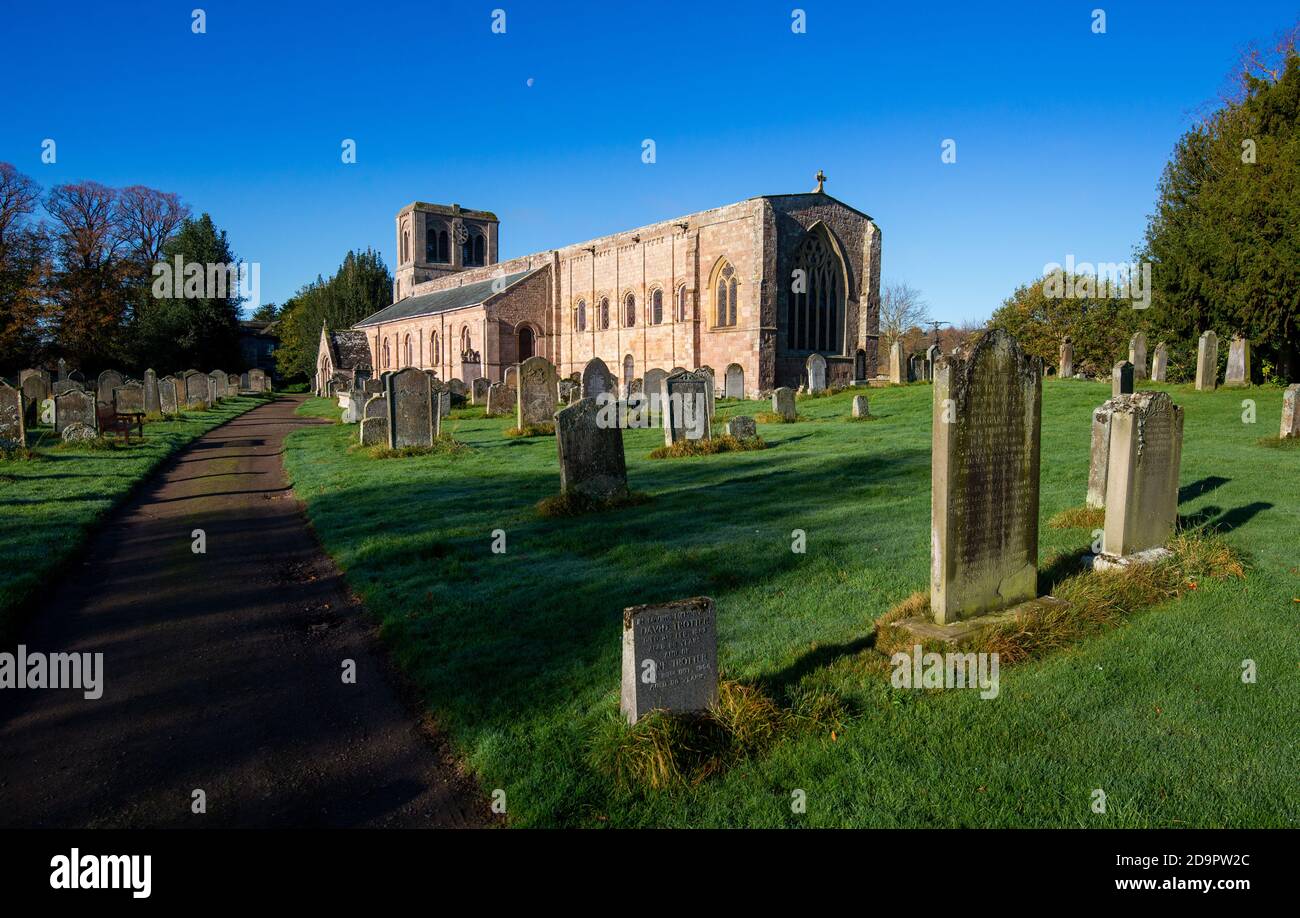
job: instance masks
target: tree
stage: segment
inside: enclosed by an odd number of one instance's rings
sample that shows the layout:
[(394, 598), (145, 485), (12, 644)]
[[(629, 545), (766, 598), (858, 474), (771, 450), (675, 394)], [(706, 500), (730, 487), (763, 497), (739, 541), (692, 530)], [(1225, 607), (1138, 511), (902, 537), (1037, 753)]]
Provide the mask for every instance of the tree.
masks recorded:
[(278, 318), (280, 311), (278, 305), (274, 303), (266, 303), (258, 307), (252, 314), (251, 319), (258, 322), (273, 322)]
[(7, 163), (0, 163), (0, 365), (25, 367), (36, 364), (40, 360), (45, 344), (45, 331), (48, 318), (48, 305), (44, 290), (49, 258), (48, 237), (43, 226), (32, 224), (30, 219), (40, 199), (40, 185)]
[(887, 354), (895, 340), (903, 339), (910, 348), (925, 337), (919, 326), (928, 320), (928, 305), (923, 300), (919, 291), (905, 283), (888, 283), (882, 293), (879, 312), (880, 353)]

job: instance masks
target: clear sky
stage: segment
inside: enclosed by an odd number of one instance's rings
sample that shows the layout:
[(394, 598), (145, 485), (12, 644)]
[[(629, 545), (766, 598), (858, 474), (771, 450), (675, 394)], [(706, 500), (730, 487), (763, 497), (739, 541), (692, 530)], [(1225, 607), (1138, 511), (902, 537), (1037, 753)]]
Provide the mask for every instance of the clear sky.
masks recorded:
[[(282, 301), (318, 274), (331, 274), (349, 248), (377, 247), (391, 268), (395, 261), (394, 214), (413, 199), (493, 210), (500, 218), (503, 259), (763, 194), (808, 191), (818, 169), (826, 170), (826, 191), (873, 216), (884, 230), (883, 276), (921, 289), (935, 318), (984, 319), (1017, 285), (1037, 277), (1049, 261), (1129, 261), (1150, 212), (1160, 171), (1177, 138), (1224, 90), (1248, 42), (1264, 43), (1300, 18), (1295, 0), (1088, 2), (789, 2), (490, 0), (486, 2), (50, 2), (3, 1), (5, 95), (0, 107), (0, 156), (47, 186), (86, 178), (117, 186), (140, 183), (177, 193), (228, 231), (239, 258), (261, 263), (262, 301)], [(206, 35), (191, 32), (191, 9), (206, 10)], [(340, 162), (344, 138), (357, 141), (357, 163)], [(40, 162), (45, 138), (57, 142), (57, 163)], [(506, 34), (491, 32), (494, 8), (506, 11)], [(956, 163), (941, 162), (943, 140), (956, 140)], [(642, 141), (656, 142), (657, 163), (642, 163)], [(795, 8), (806, 11), (806, 34), (791, 32)], [(1106, 34), (1091, 31), (1095, 8), (1106, 10)]]

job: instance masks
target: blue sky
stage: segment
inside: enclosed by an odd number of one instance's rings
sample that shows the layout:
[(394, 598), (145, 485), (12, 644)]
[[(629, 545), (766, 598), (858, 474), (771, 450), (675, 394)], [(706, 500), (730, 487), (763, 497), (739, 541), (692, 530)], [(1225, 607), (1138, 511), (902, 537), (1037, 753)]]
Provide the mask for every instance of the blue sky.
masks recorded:
[[(393, 214), (414, 199), (493, 210), (501, 219), (502, 256), (512, 257), (766, 193), (810, 191), (817, 169), (826, 170), (828, 192), (875, 217), (884, 231), (884, 277), (918, 287), (938, 320), (984, 319), (1014, 288), (1072, 253), (1080, 261), (1128, 261), (1144, 227), (1162, 167), (1177, 137), (1224, 91), (1246, 44), (1268, 41), (1299, 18), (1294, 0), (1130, 2), (1043, 0), (1022, 3), (746, 2), (390, 2), (244, 3), (191, 0), (183, 3), (13, 3), (3, 12), (7, 51), (0, 156), (46, 185), (89, 178), (116, 186), (139, 183), (174, 192), (227, 230), (240, 258), (261, 263), (262, 301), (282, 301), (318, 274), (331, 274), (349, 248), (375, 247), (394, 265)], [(207, 34), (191, 33), (191, 9), (207, 11)], [(40, 163), (43, 139), (57, 141), (58, 163)], [(357, 141), (357, 164), (339, 160), (343, 138)], [(794, 8), (806, 11), (807, 34), (790, 30)], [(1106, 34), (1093, 34), (1091, 10), (1106, 11)], [(957, 162), (941, 163), (941, 143), (956, 140)], [(640, 161), (645, 138), (656, 141), (657, 163)], [(506, 34), (490, 31), (496, 8), (506, 10)]]

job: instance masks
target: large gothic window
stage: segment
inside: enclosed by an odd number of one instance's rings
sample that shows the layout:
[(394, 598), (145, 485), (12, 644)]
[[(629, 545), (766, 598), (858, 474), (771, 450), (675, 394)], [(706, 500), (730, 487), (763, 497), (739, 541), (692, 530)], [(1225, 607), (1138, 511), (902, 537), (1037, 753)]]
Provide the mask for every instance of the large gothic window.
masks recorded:
[(426, 222), (426, 261), (433, 263), (450, 263), (449, 236), (445, 224), (429, 218)]
[(824, 233), (815, 231), (807, 236), (796, 252), (789, 303), (787, 327), (787, 345), (790, 350), (840, 352), (841, 346), (844, 295), (842, 266)]
[(718, 272), (716, 282), (714, 286), (715, 308), (715, 326), (734, 326), (737, 322), (737, 298), (738, 282), (734, 267), (727, 263)]

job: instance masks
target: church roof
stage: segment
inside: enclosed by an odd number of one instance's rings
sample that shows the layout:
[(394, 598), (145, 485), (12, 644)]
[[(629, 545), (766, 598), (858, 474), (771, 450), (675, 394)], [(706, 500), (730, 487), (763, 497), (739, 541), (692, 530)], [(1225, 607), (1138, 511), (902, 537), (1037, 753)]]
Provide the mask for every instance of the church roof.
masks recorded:
[(381, 310), (357, 323), (354, 327), (359, 328), (390, 322), (436, 314), (465, 307), (478, 305), (509, 288), (543, 268), (537, 268), (498, 277), (439, 290), (416, 296), (407, 297)]
[(329, 332), (329, 340), (333, 354), (334, 367), (338, 370), (351, 370), (359, 366), (370, 364), (370, 353), (366, 335), (362, 332), (341, 330)]

